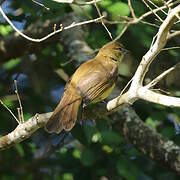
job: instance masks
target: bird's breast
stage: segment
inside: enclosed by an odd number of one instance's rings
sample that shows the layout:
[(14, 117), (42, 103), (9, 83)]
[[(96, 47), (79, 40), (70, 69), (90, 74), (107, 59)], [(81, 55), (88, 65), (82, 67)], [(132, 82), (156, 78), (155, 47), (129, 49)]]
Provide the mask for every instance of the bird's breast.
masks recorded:
[(105, 91), (102, 93), (104, 94), (102, 94), (96, 98), (92, 101), (93, 104), (101, 101), (107, 98), (111, 93), (115, 86), (115, 83), (113, 83), (113, 85)]

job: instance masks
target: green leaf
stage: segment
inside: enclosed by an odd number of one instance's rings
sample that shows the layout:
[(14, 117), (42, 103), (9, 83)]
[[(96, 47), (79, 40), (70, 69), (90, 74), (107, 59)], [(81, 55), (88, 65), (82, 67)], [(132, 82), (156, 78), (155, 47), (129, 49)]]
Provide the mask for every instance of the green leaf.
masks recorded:
[(146, 124), (149, 125), (154, 129), (155, 129), (162, 123), (160, 121), (152, 119), (152, 117), (148, 117), (146, 120)]
[(72, 153), (73, 157), (77, 159), (80, 159), (81, 157), (81, 151), (77, 149), (74, 149)]
[(112, 15), (112, 19), (116, 19), (120, 17), (118, 16), (127, 16), (131, 13), (130, 12), (128, 5), (122, 2), (117, 2), (115, 3), (114, 3), (108, 7), (107, 8), (108, 12)]
[(112, 3), (112, 1), (110, 0), (102, 0), (104, 1), (100, 1), (99, 5), (100, 3), (100, 7), (101, 6), (105, 8), (111, 5)]
[(118, 35), (122, 32), (124, 25), (122, 24), (118, 24), (117, 27), (116, 34)]
[(62, 179), (65, 180), (73, 180), (74, 179), (72, 173), (65, 173), (64, 172), (63, 177)]
[(102, 141), (103, 144), (114, 145), (118, 145), (121, 141), (122, 143), (122, 138), (116, 133), (112, 131), (105, 131), (101, 133)]
[(14, 68), (18, 65), (20, 64), (20, 60), (18, 57), (17, 59), (13, 59), (9, 61), (3, 65), (4, 69), (9, 70), (13, 69)]
[(110, 146), (106, 145), (103, 145), (102, 148), (102, 150), (108, 154), (113, 152), (113, 150)]
[(82, 164), (86, 166), (90, 166), (94, 163), (95, 159), (94, 152), (93, 151), (89, 149), (85, 149), (82, 154), (81, 160)]
[(10, 25), (5, 25), (7, 26), (3, 25), (0, 25), (0, 34), (3, 36), (5, 36), (11, 32), (12, 32), (12, 29)]

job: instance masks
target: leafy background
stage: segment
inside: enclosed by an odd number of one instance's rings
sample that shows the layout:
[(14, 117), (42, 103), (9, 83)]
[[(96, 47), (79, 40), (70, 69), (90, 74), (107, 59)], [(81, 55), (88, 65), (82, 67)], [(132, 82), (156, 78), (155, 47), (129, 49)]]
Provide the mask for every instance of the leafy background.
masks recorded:
[[(58, 179), (62, 180), (85, 179), (90, 180), (95, 179), (108, 180), (106, 179), (151, 180), (156, 179), (160, 180), (173, 179), (178, 179), (177, 175), (162, 165), (155, 163), (140, 153), (122, 137), (117, 134), (111, 126), (110, 120), (107, 116), (106, 118), (99, 120), (95, 123), (89, 120), (87, 122), (78, 124), (73, 129), (71, 134), (59, 135), (50, 135), (42, 129), (37, 132), (30, 138), (22, 143), (0, 153), (0, 179), (4, 180), (25, 179), (29, 180), (34, 179)], [(0, 97), (9, 108), (15, 113), (18, 103), (14, 94), (14, 87), (13, 80), (17, 78), (19, 92), (23, 103), (24, 115), (26, 120), (36, 113), (48, 112), (53, 110), (59, 100), (64, 88), (65, 82), (56, 75), (55, 70), (62, 68), (70, 76), (75, 71), (75, 66), (73, 61), (65, 66), (63, 64), (69, 60), (61, 44), (59, 43), (49, 45), (41, 51), (35, 54), (26, 54), (21, 58), (11, 59), (0, 67)], [(49, 11), (39, 6), (32, 1), (8, 0), (3, 4), (3, 8), (8, 16), (19, 29), (22, 30), (38, 21), (44, 21), (47, 19), (53, 19), (74, 11), (77, 15), (87, 19), (90, 17), (97, 17), (96, 9), (92, 6), (83, 6), (62, 4), (47, 0), (39, 1), (51, 9)], [(133, 106), (139, 116), (150, 126), (155, 129), (165, 137), (173, 140), (178, 144), (180, 143), (179, 126), (178, 128), (180, 110), (139, 101)], [(150, 46), (152, 38), (159, 29), (145, 24), (140, 23), (130, 27), (123, 36), (120, 41), (131, 51), (131, 67), (124, 63), (121, 73), (128, 77), (132, 75), (134, 65), (136, 66)], [(104, 0), (99, 3), (100, 10), (108, 12), (108, 20), (119, 20), (121, 16), (130, 16), (130, 12), (126, 0)], [(85, 40), (92, 49), (97, 49), (110, 40), (108, 35), (100, 23), (88, 25), (86, 29), (87, 36)], [(12, 131), (17, 125), (14, 119), (3, 106), (0, 106), (0, 121), (1, 119), (0, 134), (2, 135)], [(149, 74), (152, 77), (163, 70), (163, 66), (162, 62), (168, 62), (168, 66), (174, 64), (179, 61), (179, 55), (178, 50), (169, 50), (161, 53), (158, 60), (159, 64), (157, 71)], [(0, 37), (4, 37), (8, 35), (13, 31), (9, 25), (0, 17)], [(148, 10), (141, 1), (131, 1), (137, 17)], [(115, 38), (122, 30), (124, 24), (107, 25)], [(174, 95), (178, 96), (180, 94), (177, 88), (177, 84), (169, 83), (173, 86), (167, 86), (169, 92)], [(160, 22), (155, 21), (155, 16), (150, 16), (146, 20), (159, 25)], [(172, 40), (167, 46), (177, 45), (178, 40)], [(162, 5), (160, 0), (153, 0), (158, 5)], [(161, 15), (163, 19), (166, 16)]]

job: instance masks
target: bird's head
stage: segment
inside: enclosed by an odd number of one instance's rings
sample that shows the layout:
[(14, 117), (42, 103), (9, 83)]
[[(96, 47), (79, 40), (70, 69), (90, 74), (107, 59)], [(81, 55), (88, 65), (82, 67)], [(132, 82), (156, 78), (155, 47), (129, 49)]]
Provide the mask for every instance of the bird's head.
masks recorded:
[(108, 43), (102, 47), (99, 51), (98, 55), (106, 57), (108, 59), (112, 60), (116, 62), (121, 62), (121, 61), (126, 53), (130, 52), (129, 51), (125, 49), (123, 45), (120, 43), (116, 41), (114, 42), (112, 42)]

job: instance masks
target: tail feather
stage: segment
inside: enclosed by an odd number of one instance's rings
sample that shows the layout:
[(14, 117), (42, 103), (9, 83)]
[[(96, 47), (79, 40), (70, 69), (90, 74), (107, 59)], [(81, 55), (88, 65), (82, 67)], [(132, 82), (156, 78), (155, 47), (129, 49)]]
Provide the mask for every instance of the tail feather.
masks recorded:
[(61, 117), (61, 113), (59, 112), (57, 113), (53, 113), (53, 114), (50, 118), (45, 127), (45, 128), (49, 133), (53, 133), (54, 132), (59, 133), (63, 130), (63, 126), (61, 120), (60, 122), (59, 117)]
[(82, 101), (82, 99), (80, 95), (76, 93), (76, 91), (71, 89), (67, 89), (64, 93), (62, 98), (60, 102), (54, 111), (53, 115), (50, 118), (46, 125), (46, 129), (47, 131), (53, 133), (51, 132), (60, 133), (63, 129), (66, 131), (70, 131), (73, 127), (77, 119), (77, 118), (79, 107)]
[(66, 121), (63, 121), (64, 130), (69, 131), (72, 129), (75, 124), (75, 123), (77, 119), (79, 107), (81, 103), (81, 101), (77, 100), (71, 105), (71, 108), (69, 108), (67, 114), (69, 114), (69, 118), (66, 119)]

